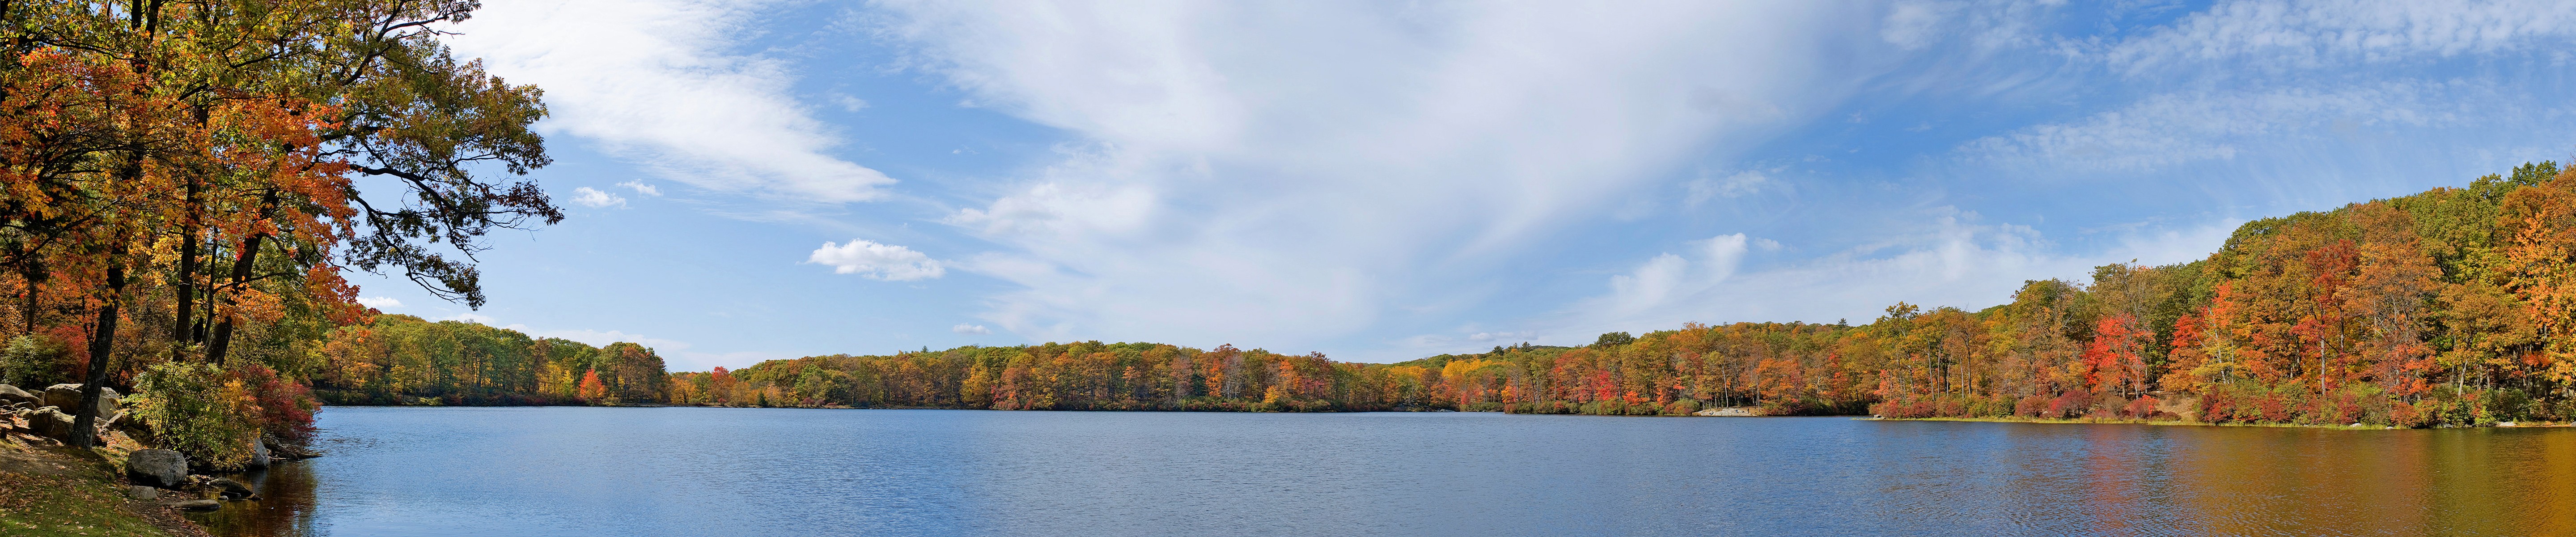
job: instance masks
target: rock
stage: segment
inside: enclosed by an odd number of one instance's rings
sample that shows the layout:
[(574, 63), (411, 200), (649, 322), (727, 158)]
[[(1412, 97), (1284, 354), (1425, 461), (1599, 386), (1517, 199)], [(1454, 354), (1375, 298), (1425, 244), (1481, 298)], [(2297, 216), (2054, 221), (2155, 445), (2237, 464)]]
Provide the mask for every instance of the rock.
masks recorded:
[(255, 493), (248, 487), (236, 481), (224, 478), (216, 478), (207, 482), (208, 487), (216, 489), (219, 496), (225, 499), (241, 499), (254, 497)]
[(253, 440), (252, 453), (248, 465), (251, 468), (264, 468), (270, 466), (272, 461), (270, 451), (263, 441)]
[(160, 449), (146, 449), (135, 451), (128, 456), (126, 474), (129, 481), (141, 485), (165, 488), (175, 488), (183, 484), (188, 474), (186, 456), (176, 451)]
[(130, 498), (140, 500), (155, 500), (159, 495), (159, 489), (147, 486), (138, 485), (128, 486), (125, 491), (125, 495)]
[(2515, 427), (2519, 425), (2515, 422), (2500, 422), (2495, 425), (2497, 427)]
[[(81, 384), (56, 384), (45, 389), (41, 396), (43, 404), (60, 408), (67, 413), (73, 413), (80, 399)], [(99, 411), (95, 415), (101, 417), (113, 415), (117, 409), (120, 396), (113, 388), (102, 387), (97, 407)]]
[(61, 412), (51, 406), (25, 412), (21, 415), (29, 422), (29, 426), (37, 435), (58, 440), (68, 439), (73, 429), (73, 416)]
[(39, 397), (13, 385), (4, 384), (0, 384), (0, 402), (30, 402), (39, 400)]
[(210, 499), (200, 499), (179, 502), (173, 505), (173, 507), (184, 510), (200, 511), (220, 509), (220, 502)]
[(82, 384), (56, 384), (46, 388), (40, 395), (46, 405), (64, 408), (72, 408), (77, 402)]
[(1692, 413), (1697, 416), (1732, 417), (1757, 417), (1765, 415), (1759, 407), (1724, 407), (1707, 409)]

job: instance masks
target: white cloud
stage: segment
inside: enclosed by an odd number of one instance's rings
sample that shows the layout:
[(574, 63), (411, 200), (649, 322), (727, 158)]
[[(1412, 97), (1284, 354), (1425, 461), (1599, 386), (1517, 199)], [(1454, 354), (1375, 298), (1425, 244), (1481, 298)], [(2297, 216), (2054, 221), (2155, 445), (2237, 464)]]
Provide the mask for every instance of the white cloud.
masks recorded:
[(392, 297), (361, 297), (357, 299), (360, 304), (371, 308), (382, 309), (398, 308), (403, 306), (403, 303), (397, 299)]
[(1953, 3), (1922, 1), (1902, 1), (1894, 4), (1885, 18), (1880, 35), (1886, 42), (1908, 49), (1920, 49), (1928, 46), (1937, 40), (1941, 24), (1958, 6)]
[(990, 329), (982, 325), (961, 323), (952, 327), (951, 331), (958, 334), (977, 335), (991, 334)]
[(870, 103), (863, 99), (853, 96), (845, 94), (837, 94), (830, 96), (833, 102), (845, 111), (850, 112), (858, 112), (869, 107)]
[(2460, 2), (2390, 2), (2367, 0), (2333, 1), (2244, 1), (2223, 3), (2141, 37), (2115, 43), (2099, 54), (2103, 59), (2133, 75), (2146, 76), (2165, 68), (2200, 69), (2213, 65), (2260, 71), (2315, 68), (2352, 63), (2378, 63), (2454, 57), (2463, 54), (2487, 54), (2564, 49), (2570, 36), (2576, 36), (2576, 4), (2551, 0)]
[(1756, 192), (1776, 182), (1771, 179), (1760, 171), (1745, 171), (1722, 177), (1704, 173), (1701, 177), (1686, 184), (1685, 206), (1695, 207), (1716, 198), (1736, 198)]
[(618, 186), (626, 187), (646, 196), (653, 196), (657, 197), (662, 195), (657, 186), (641, 182), (640, 180), (632, 180), (630, 181), (618, 183)]
[(840, 274), (860, 274), (868, 278), (892, 281), (907, 281), (942, 277), (946, 271), (942, 264), (922, 253), (903, 246), (883, 244), (855, 238), (846, 244), (827, 242), (810, 255), (807, 263), (830, 265)]
[(1962, 155), (1973, 161), (2013, 167), (2076, 171), (2152, 171), (2180, 164), (2238, 158), (2251, 148), (2281, 145), (2288, 140), (2349, 134), (2358, 130), (2420, 129), (2457, 126), (2486, 116), (2477, 109), (2491, 109), (2508, 101), (2485, 86), (2462, 82), (2396, 81), (2376, 84), (2344, 85), (2326, 91), (2295, 88), (2220, 93), (2162, 94), (2073, 122), (2036, 125), (1968, 142), (1959, 147)]
[(1975, 214), (1938, 213), (1918, 231), (1893, 235), (1881, 241), (1834, 254), (1751, 272), (1738, 271), (1748, 250), (1741, 234), (1697, 242), (1691, 255), (1662, 254), (1609, 281), (1609, 292), (1581, 302), (1540, 333), (1556, 339), (1572, 340), (1603, 332), (1666, 329), (1688, 322), (1788, 321), (1831, 322), (1845, 317), (1863, 323), (1875, 312), (1898, 301), (1931, 306), (1954, 306), (1972, 310), (2007, 301), (2024, 280), (2084, 277), (2092, 266), (2136, 260), (2153, 266), (2201, 259), (2221, 245), (2235, 227), (2233, 220), (2215, 221), (2177, 231), (2157, 231), (2124, 237), (2114, 247), (2092, 254), (2060, 254), (2031, 227), (1977, 224)]
[(600, 143), (615, 153), (640, 162), (666, 178), (713, 191), (753, 194), (776, 200), (835, 203), (876, 199), (893, 180), (877, 171), (831, 155), (839, 141), (788, 93), (795, 76), (778, 60), (728, 54), (760, 2), (734, 3), (681, 0), (527, 1), (486, 3), (448, 39), (462, 56), (485, 58), (491, 71), (514, 83), (539, 85), (544, 91), (551, 117), (538, 126), (550, 134), (572, 134)]
[(577, 187), (571, 201), (578, 204), (595, 208), (616, 207), (625, 207), (625, 199), (614, 194), (588, 187)]
[(1441, 301), (1474, 285), (1472, 276), (1543, 237), (1634, 195), (1682, 159), (1725, 155), (1823, 112), (1882, 64), (1839, 46), (1853, 33), (1872, 45), (1877, 15), (1865, 6), (1812, 3), (1742, 4), (1686, 2), (1630, 5), (1614, 10), (1564, 4), (1459, 3), (1417, 8), (1380, 4), (1107, 4), (1018, 6), (893, 1), (880, 37), (913, 46), (921, 64), (967, 93), (973, 103), (1074, 134), (1058, 159), (983, 206), (958, 210), (945, 220), (1006, 247), (958, 265), (1020, 287), (994, 297), (985, 318), (1010, 331), (1040, 337), (1262, 341), (1330, 337), (1372, 327), (1399, 302)]

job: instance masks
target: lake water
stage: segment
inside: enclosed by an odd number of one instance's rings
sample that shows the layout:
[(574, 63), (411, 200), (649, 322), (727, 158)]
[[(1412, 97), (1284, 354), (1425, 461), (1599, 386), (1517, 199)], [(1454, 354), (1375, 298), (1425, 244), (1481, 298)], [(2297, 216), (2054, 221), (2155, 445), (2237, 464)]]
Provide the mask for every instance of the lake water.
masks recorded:
[(334, 408), (321, 412), (326, 457), (284, 465), (254, 477), (266, 498), (194, 516), (226, 535), (434, 536), (1178, 535), (2576, 535), (2576, 428), (2359, 431), (2265, 428), (1867, 421), (1842, 418), (1642, 418), (1441, 413), (1287, 414), (654, 408)]

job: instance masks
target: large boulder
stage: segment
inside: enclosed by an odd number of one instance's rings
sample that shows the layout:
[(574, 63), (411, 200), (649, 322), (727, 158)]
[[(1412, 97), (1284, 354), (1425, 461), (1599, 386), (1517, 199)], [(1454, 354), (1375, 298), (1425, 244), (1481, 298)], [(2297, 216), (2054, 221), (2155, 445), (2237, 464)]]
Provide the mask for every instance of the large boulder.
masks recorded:
[(187, 476), (188, 465), (185, 455), (175, 451), (160, 449), (145, 449), (132, 452), (128, 457), (126, 467), (127, 478), (135, 484), (165, 488), (174, 488), (183, 484)]
[[(45, 405), (57, 407), (68, 413), (75, 413), (83, 384), (56, 384), (45, 389), (41, 397)], [(100, 411), (95, 415), (101, 418), (114, 415), (119, 406), (120, 395), (112, 388), (102, 387), (97, 407)]]
[(172, 505), (172, 507), (183, 510), (196, 511), (209, 511), (218, 509), (222, 506), (218, 501), (211, 499), (199, 499), (178, 502)]
[(0, 384), (0, 404), (10, 403), (33, 402), (42, 399), (16, 386), (7, 384)]
[(68, 409), (74, 407), (78, 401), (81, 384), (67, 384), (50, 385), (40, 393), (44, 405)]
[(60, 412), (56, 407), (47, 406), (20, 414), (29, 422), (29, 428), (39, 436), (60, 440), (68, 440), (73, 430), (74, 416)]

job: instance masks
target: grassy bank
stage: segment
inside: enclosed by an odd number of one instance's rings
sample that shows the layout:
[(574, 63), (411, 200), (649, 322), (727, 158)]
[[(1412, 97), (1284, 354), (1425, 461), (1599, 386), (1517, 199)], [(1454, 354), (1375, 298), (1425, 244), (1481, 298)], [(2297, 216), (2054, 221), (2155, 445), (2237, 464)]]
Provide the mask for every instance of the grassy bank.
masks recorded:
[[(126, 484), (120, 479), (121, 457), (133, 448), (127, 440), (126, 445), (86, 450), (62, 447), (53, 441), (18, 435), (0, 437), (0, 535), (39, 537), (66, 536), (147, 536), (192, 537), (209, 535), (160, 502), (130, 499), (123, 494)], [(182, 493), (163, 490), (165, 495)]]

